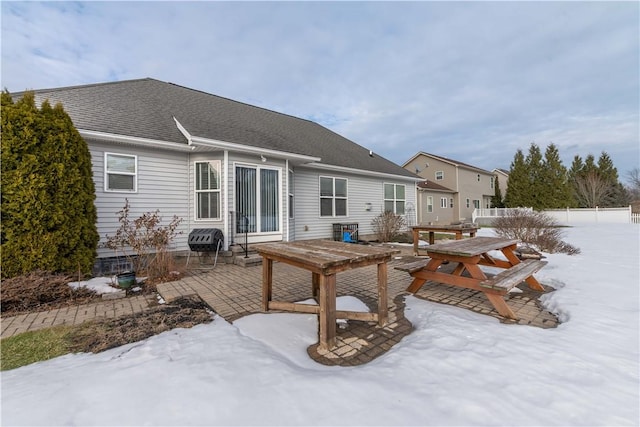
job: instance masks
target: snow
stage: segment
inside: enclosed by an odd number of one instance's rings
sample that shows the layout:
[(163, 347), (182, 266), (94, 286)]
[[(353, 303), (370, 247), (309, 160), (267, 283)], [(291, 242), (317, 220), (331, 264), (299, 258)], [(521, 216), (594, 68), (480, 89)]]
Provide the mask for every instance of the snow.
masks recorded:
[[(2, 425), (437, 425), (557, 425), (639, 425), (639, 403), (639, 246), (640, 228), (636, 225), (598, 224), (567, 229), (566, 240), (583, 251), (580, 255), (544, 254), (550, 263), (535, 276), (558, 289), (541, 297), (544, 305), (563, 319), (557, 329), (501, 324), (496, 319), (459, 308), (406, 297), (406, 315), (416, 329), (388, 352), (366, 365), (355, 367), (327, 367), (310, 360), (305, 348), (317, 341), (317, 320), (313, 314), (254, 314), (230, 324), (218, 316), (211, 324), (169, 331), (142, 341), (100, 353), (68, 355), (2, 373)], [(354, 297), (340, 299), (351, 308), (360, 304)], [(491, 235), (491, 229), (481, 229), (480, 235)]]
[[(75, 289), (83, 287), (93, 291), (100, 295), (102, 294), (119, 292), (123, 289), (116, 286), (117, 280), (116, 275), (111, 277), (98, 277), (83, 281), (70, 282), (68, 285)], [(137, 286), (131, 289), (131, 291), (137, 292), (141, 290), (141, 288)], [(139, 283), (147, 278), (136, 278), (136, 282)]]

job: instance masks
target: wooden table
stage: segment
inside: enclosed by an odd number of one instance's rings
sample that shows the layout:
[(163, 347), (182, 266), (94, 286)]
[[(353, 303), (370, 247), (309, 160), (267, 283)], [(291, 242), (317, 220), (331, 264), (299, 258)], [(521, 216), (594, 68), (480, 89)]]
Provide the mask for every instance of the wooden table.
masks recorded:
[[(320, 349), (330, 349), (335, 346), (336, 328), (336, 318), (369, 321), (377, 321), (381, 327), (388, 321), (387, 293), (387, 263), (398, 250), (380, 246), (373, 246), (323, 240), (265, 243), (254, 248), (263, 258), (262, 308), (265, 312), (271, 309), (319, 314), (319, 335)], [(377, 279), (378, 309), (377, 313), (368, 313), (348, 311), (336, 311), (336, 274), (339, 272), (377, 264)], [(318, 299), (319, 306), (297, 303), (272, 301), (273, 261), (278, 261), (311, 271), (312, 294)]]
[[(546, 262), (532, 259), (523, 262), (514, 254), (518, 240), (490, 237), (476, 237), (472, 239), (466, 239), (431, 245), (426, 249), (430, 259), (412, 263), (410, 268), (396, 267), (398, 269), (408, 271), (413, 278), (412, 284), (406, 290), (415, 294), (427, 281), (432, 281), (475, 290), (483, 292), (495, 308), (502, 316), (513, 319), (518, 319), (506, 303), (503, 297), (517, 284), (525, 281), (531, 289), (538, 291), (544, 291), (544, 287), (533, 277), (534, 273), (544, 266)], [(505, 270), (489, 280), (480, 267), (481, 265), (503, 268)], [(439, 272), (438, 268), (446, 261), (458, 264), (451, 273)], [(493, 258), (488, 252), (498, 250), (505, 256), (506, 260)], [(468, 276), (461, 275), (466, 271)]]
[(420, 225), (412, 227), (414, 251), (414, 255), (419, 255), (419, 248), (420, 232), (429, 232), (429, 244), (432, 245), (435, 243), (435, 232), (446, 233), (454, 233), (456, 241), (462, 239), (463, 234), (469, 234), (470, 237), (474, 237), (478, 229), (478, 227), (474, 225), (472, 226), (462, 224), (458, 225)]

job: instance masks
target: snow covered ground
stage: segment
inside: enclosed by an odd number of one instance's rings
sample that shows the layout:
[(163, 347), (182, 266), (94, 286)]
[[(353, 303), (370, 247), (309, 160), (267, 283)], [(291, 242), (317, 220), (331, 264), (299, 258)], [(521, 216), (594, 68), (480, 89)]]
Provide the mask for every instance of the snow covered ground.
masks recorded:
[[(211, 324), (170, 331), (143, 341), (98, 354), (69, 355), (2, 373), (2, 425), (448, 425), (608, 425), (639, 425), (639, 308), (640, 302), (639, 225), (595, 225), (568, 228), (566, 241), (581, 248), (581, 255), (547, 254), (549, 264), (535, 276), (558, 289), (544, 296), (542, 302), (565, 322), (555, 329), (500, 324), (496, 319), (458, 308), (407, 297), (406, 315), (416, 330), (379, 359), (359, 367), (325, 367), (310, 360), (305, 348), (317, 340), (315, 316), (303, 314), (255, 314), (230, 324), (218, 317)], [(491, 235), (491, 230), (482, 229), (480, 235)]]

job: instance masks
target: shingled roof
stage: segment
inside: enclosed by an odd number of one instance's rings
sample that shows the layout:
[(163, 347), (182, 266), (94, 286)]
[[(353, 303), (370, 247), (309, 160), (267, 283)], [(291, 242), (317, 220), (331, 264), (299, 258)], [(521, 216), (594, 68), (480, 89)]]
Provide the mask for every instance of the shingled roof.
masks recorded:
[(407, 165), (412, 161), (421, 155), (428, 157), (431, 157), (458, 167), (464, 167), (464, 168), (489, 174), (492, 174), (492, 172), (488, 171), (466, 163), (460, 162), (462, 161), (455, 160), (425, 152), (418, 152), (407, 161), (405, 162), (403, 166)]
[(322, 164), (414, 178), (417, 176), (392, 162), (345, 138), (314, 122), (243, 103), (174, 84), (147, 78), (134, 80), (41, 90), (35, 90), (37, 103), (48, 99), (53, 104), (60, 102), (68, 113), (79, 130), (98, 132), (187, 144), (188, 142), (177, 126), (174, 118), (194, 137), (243, 145), (320, 158)]

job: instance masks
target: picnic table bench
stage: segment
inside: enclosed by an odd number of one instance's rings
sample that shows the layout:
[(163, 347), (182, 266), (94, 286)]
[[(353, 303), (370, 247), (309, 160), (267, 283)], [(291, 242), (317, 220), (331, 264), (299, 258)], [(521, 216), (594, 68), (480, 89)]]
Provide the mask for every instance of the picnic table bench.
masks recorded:
[(463, 238), (463, 234), (469, 234), (470, 237), (474, 237), (478, 229), (478, 228), (475, 224), (471, 225), (465, 224), (458, 224), (454, 225), (420, 225), (412, 227), (414, 255), (419, 256), (419, 248), (420, 232), (428, 232), (428, 240), (430, 245), (435, 244), (435, 232), (444, 233), (450, 233), (455, 234), (455, 239), (459, 240)]
[[(534, 259), (520, 260), (514, 252), (517, 246), (518, 240), (491, 237), (476, 237), (472, 239), (457, 240), (450, 242), (431, 245), (426, 249), (430, 259), (423, 259), (395, 267), (399, 270), (408, 272), (414, 279), (406, 291), (416, 294), (427, 281), (431, 281), (475, 290), (483, 292), (500, 315), (513, 319), (518, 319), (509, 306), (505, 303), (504, 296), (514, 287), (524, 281), (533, 290), (544, 292), (544, 287), (537, 281), (533, 275), (547, 264), (548, 262)], [(490, 278), (481, 270), (481, 265), (501, 268), (505, 270)], [(456, 264), (452, 272), (448, 273), (438, 271), (439, 267), (448, 261)], [(500, 251), (507, 260), (491, 257), (490, 251)], [(467, 276), (463, 276), (464, 272), (468, 272)]]
[[(256, 247), (256, 251), (263, 257), (262, 306), (263, 311), (278, 310), (319, 314), (319, 341), (321, 349), (330, 349), (335, 347), (337, 318), (367, 321), (376, 321), (380, 326), (384, 326), (388, 319), (387, 294), (387, 264), (400, 250), (381, 246), (362, 245), (325, 240), (310, 240), (262, 244)], [(336, 310), (336, 273), (371, 265), (377, 265), (377, 282), (378, 304), (376, 313)], [(317, 299), (319, 306), (299, 303), (272, 300), (273, 266), (274, 260), (305, 269), (312, 273), (311, 280), (312, 295)]]

